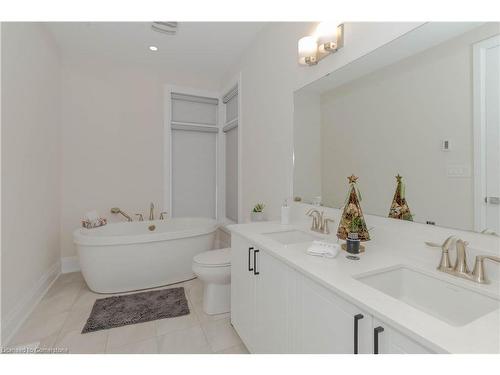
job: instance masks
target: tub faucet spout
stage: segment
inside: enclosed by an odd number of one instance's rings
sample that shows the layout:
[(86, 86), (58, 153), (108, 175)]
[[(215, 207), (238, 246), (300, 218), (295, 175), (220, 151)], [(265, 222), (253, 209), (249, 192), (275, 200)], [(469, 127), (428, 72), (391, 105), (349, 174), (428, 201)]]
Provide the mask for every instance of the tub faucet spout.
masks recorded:
[(154, 220), (154, 205), (151, 201), (150, 208), (149, 220)]

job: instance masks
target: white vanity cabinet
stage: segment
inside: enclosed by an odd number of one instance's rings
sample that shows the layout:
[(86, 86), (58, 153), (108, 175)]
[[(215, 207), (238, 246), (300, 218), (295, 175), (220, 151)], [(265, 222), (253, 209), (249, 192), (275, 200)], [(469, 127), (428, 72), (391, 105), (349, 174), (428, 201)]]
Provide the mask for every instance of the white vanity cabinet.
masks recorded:
[(293, 312), (293, 339), (292, 352), (296, 353), (325, 354), (333, 353), (338, 354), (356, 354), (371, 353), (372, 349), (370, 337), (372, 329), (372, 317), (355, 305), (351, 304), (317, 283), (301, 275), (297, 275), (298, 279), (295, 308)]
[(378, 350), (378, 354), (431, 354), (433, 352), (401, 333), (387, 324), (373, 317), (373, 324), (374, 350)]
[(232, 233), (231, 270), (231, 322), (245, 344), (251, 353), (296, 353), (361, 354), (378, 352), (382, 354), (403, 353), (431, 353), (427, 349), (323, 286), (302, 274), (236, 233)]
[(256, 353), (290, 353), (289, 341), (290, 343), (288, 322), (291, 285), (294, 274), (292, 270), (282, 262), (267, 253), (263, 251), (258, 251), (256, 259), (257, 274), (255, 279), (256, 287), (255, 299), (256, 307), (256, 341)]
[(255, 289), (255, 280), (254, 269), (251, 265), (253, 262), (253, 256), (252, 252), (254, 249), (251, 244), (238, 235), (232, 234), (231, 243), (232, 248), (231, 253), (231, 321), (234, 327), (245, 344), (250, 351), (254, 352), (256, 345), (254, 341), (256, 337), (255, 332), (255, 316), (256, 312)]
[(292, 270), (283, 263), (259, 249), (241, 237), (233, 234), (232, 238), (231, 297), (231, 321), (240, 336), (252, 353), (289, 353), (289, 330), (287, 326), (288, 322), (289, 291), (289, 280)]

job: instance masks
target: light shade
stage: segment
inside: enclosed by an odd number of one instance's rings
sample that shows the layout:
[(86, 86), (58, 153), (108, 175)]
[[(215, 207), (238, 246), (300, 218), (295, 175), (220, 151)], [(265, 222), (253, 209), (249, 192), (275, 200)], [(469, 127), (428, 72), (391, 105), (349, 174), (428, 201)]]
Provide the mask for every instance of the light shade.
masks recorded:
[(303, 64), (307, 64), (306, 59), (316, 59), (317, 49), (317, 45), (316, 38), (312, 36), (308, 36), (301, 38), (298, 42), (298, 47), (299, 63)]
[(316, 30), (315, 35), (317, 39), (317, 43), (320, 44), (328, 43), (337, 41), (337, 28), (340, 23), (335, 21), (325, 21), (327, 22), (322, 22), (318, 25)]
[(339, 23), (332, 21), (325, 22), (321, 22), (317, 27), (315, 34), (318, 44), (318, 49), (320, 54), (329, 53), (338, 48), (337, 42), (338, 36), (338, 27)]

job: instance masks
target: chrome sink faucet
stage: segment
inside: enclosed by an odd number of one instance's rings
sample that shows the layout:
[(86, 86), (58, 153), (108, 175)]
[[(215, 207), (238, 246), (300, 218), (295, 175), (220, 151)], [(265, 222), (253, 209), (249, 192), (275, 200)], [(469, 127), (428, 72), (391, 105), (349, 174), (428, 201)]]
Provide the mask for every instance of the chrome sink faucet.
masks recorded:
[(330, 218), (324, 216), (324, 210), (320, 213), (318, 210), (314, 209), (310, 209), (306, 214), (308, 216), (312, 217), (312, 221), (311, 230), (317, 232), (324, 234), (329, 234), (330, 232), (328, 224), (329, 222), (333, 222), (334, 220)]
[[(467, 264), (467, 248), (468, 242), (458, 239), (454, 236), (451, 236), (446, 239), (442, 245), (434, 244), (436, 243), (426, 242), (426, 245), (432, 247), (440, 247), (442, 250), (442, 254), (440, 262), (437, 268), (437, 270), (482, 284), (489, 284), (490, 282), (487, 278), (485, 273), (484, 262), (485, 259), (491, 260), (500, 263), (500, 257), (487, 255), (480, 255), (476, 256), (474, 268), (471, 273)], [(453, 245), (454, 243), (456, 250), (456, 260), (454, 265), (452, 268), (449, 256), (449, 250)]]

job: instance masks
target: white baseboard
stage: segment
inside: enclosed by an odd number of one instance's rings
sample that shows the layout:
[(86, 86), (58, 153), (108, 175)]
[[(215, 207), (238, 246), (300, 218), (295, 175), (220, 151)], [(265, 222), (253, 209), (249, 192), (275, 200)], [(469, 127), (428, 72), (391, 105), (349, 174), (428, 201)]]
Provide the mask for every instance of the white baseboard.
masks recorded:
[(59, 260), (49, 268), (36, 283), (33, 288), (22, 296), (20, 298), (17, 304), (11, 312), (7, 315), (2, 323), (2, 331), (1, 336), (6, 340), (2, 340), (5, 345), (11, 340), (34, 309), (60, 274), (61, 268), (61, 263)]
[(61, 273), (65, 274), (66, 273), (76, 272), (80, 271), (80, 267), (77, 255), (72, 257), (62, 257), (61, 260)]

